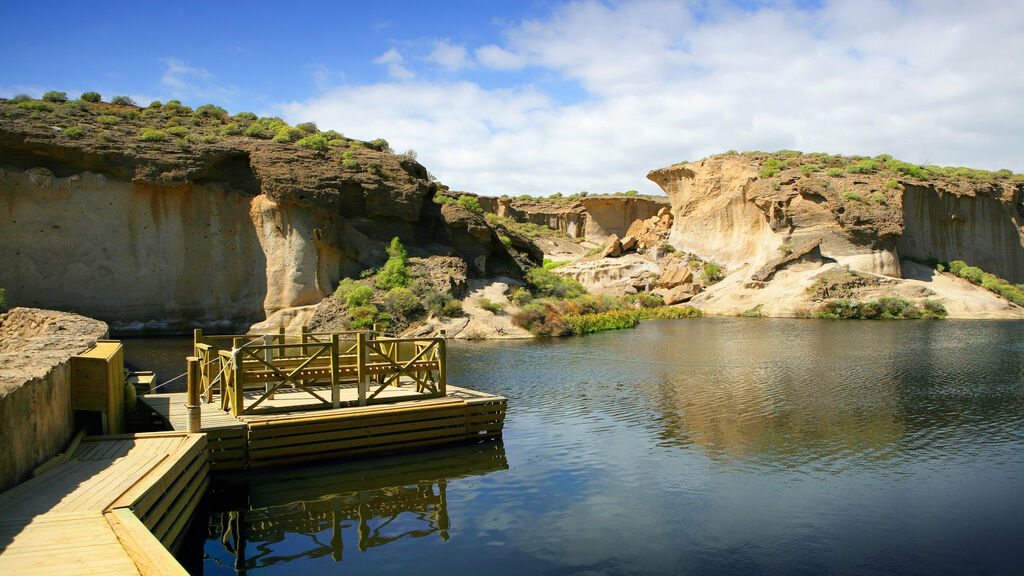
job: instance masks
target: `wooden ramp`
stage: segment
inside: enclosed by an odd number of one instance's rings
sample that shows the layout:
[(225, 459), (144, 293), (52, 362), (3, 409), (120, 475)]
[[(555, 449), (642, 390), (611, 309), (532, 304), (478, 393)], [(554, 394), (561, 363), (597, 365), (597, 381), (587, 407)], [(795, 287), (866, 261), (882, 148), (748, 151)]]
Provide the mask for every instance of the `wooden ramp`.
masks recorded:
[[(501, 435), (507, 403), (504, 397), (447, 385), (447, 396), (435, 397), (400, 388), (388, 389), (392, 401), (368, 406), (348, 406), (340, 408), (318, 408), (303, 401), (307, 396), (300, 391), (281, 390), (264, 403), (268, 411), (256, 414), (233, 416), (214, 403), (201, 403), (201, 430), (208, 438), (208, 456), (212, 470), (235, 470), (273, 466), (300, 462), (406, 450), (419, 447), (472, 439), (497, 437)], [(176, 430), (187, 430), (186, 392), (144, 395), (139, 398), (165, 419)]]
[(203, 435), (176, 433), (156, 433), (85, 438), (69, 459), (41, 475), (0, 494), (0, 574), (186, 574), (170, 552), (179, 542), (208, 484), (208, 466), (205, 453), (206, 441)]

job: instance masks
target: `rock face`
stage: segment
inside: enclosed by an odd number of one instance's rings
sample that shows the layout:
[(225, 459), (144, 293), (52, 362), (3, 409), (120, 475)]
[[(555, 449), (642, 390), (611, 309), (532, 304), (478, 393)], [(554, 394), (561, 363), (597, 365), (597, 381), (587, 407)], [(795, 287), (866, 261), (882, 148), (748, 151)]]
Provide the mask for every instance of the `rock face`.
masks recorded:
[(559, 231), (572, 238), (582, 238), (597, 243), (604, 243), (612, 234), (623, 238), (635, 220), (645, 220), (657, 216), (661, 210), (668, 208), (669, 204), (667, 198), (626, 196), (585, 196), (571, 199), (554, 198), (550, 199), (490, 198), (480, 197), (481, 206), (484, 210), (515, 221), (540, 225)]
[(3, 440), (0, 444), (0, 492), (25, 479), (33, 469), (63, 450), (75, 432), (75, 416), (71, 401), (71, 378), (70, 357), (86, 351), (107, 334), (107, 326), (102, 322), (68, 313), (26, 308), (15, 308), (5, 314), (0, 314), (0, 418)]
[[(384, 263), (386, 243), (398, 235), (412, 256), (449, 255), (465, 259), (473, 276), (518, 273), (516, 258), (532, 258), (540, 253), (521, 238), (512, 239), (522, 248), (514, 255), (480, 216), (445, 211), (431, 200), (437, 189), (424, 168), (413, 160), (346, 139), (343, 147), (319, 151), (273, 140), (238, 136), (150, 141), (141, 139), (128, 118), (140, 116), (136, 108), (89, 104), (123, 116), (115, 128), (86, 124), (85, 136), (71, 137), (67, 124), (90, 122), (91, 115), (64, 116), (62, 111), (33, 114), (0, 99), (0, 245), (4, 252), (0, 281), (13, 304), (72, 310), (107, 321), (116, 331), (171, 332), (198, 327), (219, 330), (240, 329), (284, 309), (314, 304), (333, 290), (341, 278)], [(192, 124), (197, 131), (206, 120), (172, 115), (166, 122)]]
[(761, 177), (762, 157), (731, 155), (651, 171), (647, 176), (669, 194), (675, 219), (669, 241), (677, 247), (720, 262), (731, 268), (764, 264), (776, 258), (781, 244), (803, 245), (819, 237), (822, 256), (861, 271), (901, 278), (901, 258), (950, 260), (959, 258), (1016, 283), (1024, 282), (1024, 247), (1021, 237), (1023, 183), (1007, 181), (996, 183), (959, 179), (931, 182), (908, 177), (888, 181), (891, 175), (846, 173), (830, 177), (821, 172), (805, 174), (792, 167), (770, 177)]

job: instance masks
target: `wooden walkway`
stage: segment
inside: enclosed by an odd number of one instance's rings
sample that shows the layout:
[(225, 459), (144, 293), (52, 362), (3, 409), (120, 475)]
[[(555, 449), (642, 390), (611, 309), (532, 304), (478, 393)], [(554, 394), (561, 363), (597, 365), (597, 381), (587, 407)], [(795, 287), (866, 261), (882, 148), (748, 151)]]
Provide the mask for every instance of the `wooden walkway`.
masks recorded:
[(185, 529), (208, 483), (204, 436), (179, 433), (156, 433), (85, 438), (68, 460), (0, 495), (0, 574), (103, 574), (107, 576), (126, 574), (186, 574), (170, 552)]
[[(221, 409), (217, 403), (201, 403), (201, 431), (207, 435), (210, 466), (215, 471), (274, 466), (298, 462), (389, 452), (470, 439), (497, 437), (501, 435), (507, 403), (504, 397), (447, 385), (447, 394), (442, 397), (418, 393), (409, 388), (391, 388), (387, 390), (390, 402), (365, 406), (350, 405), (340, 408), (324, 408), (308, 404), (309, 396), (298, 390), (280, 390), (263, 404), (268, 411), (256, 414), (233, 416)], [(187, 392), (147, 394), (138, 398), (155, 411), (177, 431), (187, 430)], [(355, 395), (355, 390), (342, 388), (343, 392)], [(262, 394), (258, 390), (246, 394)]]

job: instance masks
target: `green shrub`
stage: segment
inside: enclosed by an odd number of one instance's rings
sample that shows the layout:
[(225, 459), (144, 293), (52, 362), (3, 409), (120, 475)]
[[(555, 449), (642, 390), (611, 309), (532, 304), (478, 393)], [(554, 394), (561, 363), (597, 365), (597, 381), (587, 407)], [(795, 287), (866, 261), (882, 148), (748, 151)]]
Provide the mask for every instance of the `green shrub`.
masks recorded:
[(863, 199), (859, 193), (851, 191), (847, 191), (842, 194), (842, 198), (853, 201), (860, 201)]
[(389, 257), (375, 281), (376, 286), (381, 289), (388, 290), (399, 287), (407, 287), (410, 281), (410, 275), (407, 264), (408, 256), (398, 237), (394, 237), (387, 250)]
[(423, 305), (414, 293), (407, 288), (401, 287), (390, 289), (385, 298), (388, 308), (392, 314), (406, 319), (410, 319), (421, 315), (424, 311)]
[(478, 301), (478, 305), (482, 308), (494, 314), (498, 314), (503, 310), (504, 306), (501, 302), (494, 302), (487, 298), (479, 298)]
[(153, 129), (144, 129), (139, 136), (139, 139), (146, 141), (162, 141), (166, 139), (167, 135), (164, 131)]
[(900, 185), (898, 180), (896, 179), (890, 179), (886, 181), (885, 185), (887, 188), (894, 189), (898, 189)]
[(652, 308), (643, 308), (638, 311), (642, 320), (655, 319), (677, 319), (698, 318), (703, 316), (703, 312), (699, 309), (691, 306), (672, 307), (668, 306), (660, 306)]
[(299, 130), (308, 134), (315, 134), (319, 132), (318, 128), (314, 122), (304, 122), (296, 125), (295, 128)]
[[(345, 152), (341, 161), (342, 166), (346, 168), (346, 169), (357, 170), (360, 168), (358, 161), (353, 157), (351, 152)], [(437, 200), (437, 196), (435, 196), (435, 201)]]
[(664, 246), (665, 252), (671, 254), (677, 252), (677, 250), (673, 245), (666, 243), (662, 246)]
[(542, 265), (546, 269), (551, 270), (567, 265), (571, 261), (555, 261), (545, 258)]
[(357, 280), (350, 278), (343, 278), (340, 282), (333, 295), (335, 300), (351, 307), (355, 307), (367, 304), (373, 299), (373, 292), (372, 288)]
[(983, 280), (984, 272), (983, 270), (977, 267), (970, 266), (966, 266), (959, 271), (958, 275), (976, 285), (981, 285)]
[(92, 91), (83, 93), (80, 97), (80, 100), (93, 103), (101, 101), (101, 96), (98, 92)]
[(664, 306), (664, 300), (660, 295), (644, 292), (632, 294), (625, 297), (626, 301), (631, 303), (640, 308), (656, 308)]
[(833, 167), (826, 169), (825, 174), (830, 177), (841, 177), (844, 173), (842, 169)]
[(30, 101), (33, 99), (26, 94), (17, 94), (10, 99), (11, 102), (16, 104)]
[(948, 312), (942, 303), (934, 300), (926, 299), (921, 303), (922, 312), (923, 312), (922, 316), (926, 318), (945, 318), (948, 314)]
[(220, 128), (220, 134), (225, 136), (234, 135), (240, 135), (245, 133), (245, 128), (241, 124), (237, 123), (230, 123)]
[(32, 111), (45, 112), (54, 112), (56, 109), (56, 104), (52, 102), (40, 100), (19, 101), (16, 105), (20, 108)]
[(808, 176), (820, 170), (822, 168), (816, 164), (808, 164), (800, 166), (800, 170), (803, 175)]
[(882, 193), (876, 193), (871, 196), (870, 200), (876, 203), (881, 204), (886, 204), (887, 201), (885, 195)]
[(111, 99), (111, 103), (116, 105), (129, 106), (135, 106), (136, 104), (132, 98), (128, 96), (124, 95), (116, 95)]
[(586, 289), (575, 279), (563, 276), (542, 267), (535, 267), (527, 271), (526, 278), (527, 284), (533, 288), (536, 295), (573, 299), (587, 293)]
[(520, 287), (514, 290), (511, 295), (511, 301), (517, 306), (521, 307), (529, 303), (533, 300), (533, 296), (528, 289)]
[(322, 134), (317, 133), (307, 136), (296, 141), (296, 145), (307, 148), (323, 152), (328, 151), (329, 147), (328, 139)]
[(775, 176), (779, 174), (779, 168), (772, 168), (764, 168), (758, 172), (761, 178), (770, 178)]
[(182, 126), (171, 126), (164, 129), (167, 134), (170, 134), (175, 136), (182, 137), (189, 133), (190, 129), (186, 127)]
[(392, 151), (387, 141), (382, 138), (378, 138), (366, 143), (369, 147), (378, 151), (383, 152), (390, 152)]
[(76, 125), (68, 128), (63, 131), (64, 135), (72, 139), (78, 139), (82, 137), (84, 133), (84, 128), (80, 125)]
[(948, 270), (955, 275), (959, 276), (962, 269), (968, 267), (965, 261), (959, 260), (949, 261)]
[(615, 329), (633, 328), (640, 322), (640, 312), (632, 310), (611, 310), (605, 312), (590, 314), (575, 314), (571, 313), (564, 316), (565, 321), (575, 334), (586, 334)]
[(258, 120), (258, 116), (256, 114), (249, 112), (240, 112), (233, 117), (236, 119), (250, 121), (254, 121)]
[(42, 100), (47, 102), (56, 103), (62, 103), (67, 101), (67, 96), (66, 92), (54, 91), (49, 91), (42, 96)]
[(6, 292), (4, 288), (0, 288), (0, 312), (6, 311), (8, 307), (7, 301)]
[(845, 169), (849, 173), (873, 174), (879, 170), (879, 164), (877, 161), (869, 159), (866, 159), (847, 165)]
[(162, 102), (158, 100), (154, 100), (156, 101), (152, 101), (148, 106), (148, 109), (159, 109), (163, 107)]
[(784, 254), (788, 255), (792, 253), (794, 249), (793, 245), (790, 243), (784, 243), (779, 245), (777, 249)]
[(212, 144), (220, 141), (221, 139), (220, 137), (214, 134), (209, 134), (202, 136), (201, 141), (206, 144)]
[(198, 107), (192, 114), (197, 117), (212, 118), (221, 120), (223, 121), (228, 119), (228, 113), (224, 108), (211, 104), (207, 104)]
[(371, 162), (366, 166), (366, 171), (371, 174), (381, 177), (388, 177), (387, 173), (385, 172), (380, 164), (376, 162)]
[(372, 304), (365, 304), (351, 309), (350, 314), (353, 320), (352, 327), (356, 329), (371, 327), (378, 313), (377, 307)]
[(304, 136), (304, 133), (300, 130), (286, 126), (282, 126), (278, 130), (273, 138), (274, 142), (288, 143), (295, 142)]
[(262, 139), (268, 139), (273, 135), (265, 129), (262, 125), (257, 123), (253, 123), (245, 130), (244, 134), (249, 137), (257, 138)]
[(723, 272), (721, 266), (713, 262), (709, 261), (704, 263), (703, 267), (702, 278), (704, 281), (712, 283), (720, 280), (723, 276)]
[(463, 314), (462, 301), (451, 299), (443, 305), (442, 316), (452, 318), (460, 316)]

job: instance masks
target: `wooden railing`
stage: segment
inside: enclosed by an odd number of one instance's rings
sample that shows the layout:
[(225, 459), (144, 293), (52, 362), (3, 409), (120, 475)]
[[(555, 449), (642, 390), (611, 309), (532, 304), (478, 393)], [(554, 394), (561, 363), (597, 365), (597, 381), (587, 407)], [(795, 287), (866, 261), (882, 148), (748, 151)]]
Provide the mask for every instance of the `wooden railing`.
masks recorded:
[[(444, 338), (387, 338), (377, 331), (290, 334), (206, 336), (196, 329), (194, 347), (199, 366), (196, 380), (205, 402), (210, 403), (219, 398), (221, 408), (236, 416), (256, 412), (279, 391), (285, 388), (299, 391), (326, 407), (341, 407), (341, 386), (356, 387), (356, 403), (361, 406), (386, 400), (381, 394), (390, 386), (399, 386), (405, 383), (414, 384), (416, 392), (426, 397), (446, 396), (446, 349)], [(246, 389), (264, 391), (259, 397), (247, 404)], [(330, 399), (323, 396), (329, 385)]]

